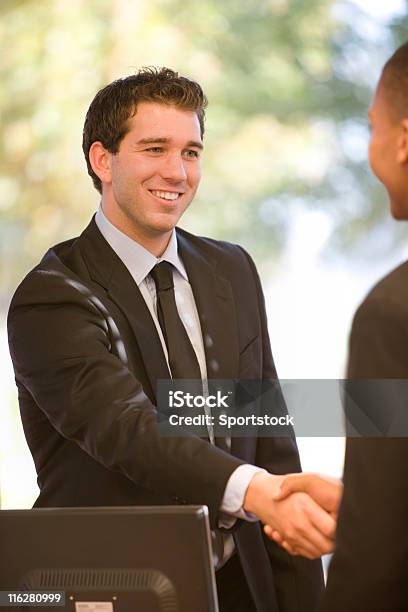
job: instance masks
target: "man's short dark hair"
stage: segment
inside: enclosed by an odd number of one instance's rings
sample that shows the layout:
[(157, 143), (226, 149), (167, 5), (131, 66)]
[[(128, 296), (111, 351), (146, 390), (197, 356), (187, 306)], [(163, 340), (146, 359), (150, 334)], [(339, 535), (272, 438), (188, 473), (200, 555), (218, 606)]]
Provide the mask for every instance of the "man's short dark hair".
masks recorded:
[(386, 63), (383, 69), (380, 84), (381, 90), (384, 94), (389, 105), (390, 114), (397, 119), (408, 117), (408, 42), (399, 47)]
[(187, 78), (168, 68), (147, 67), (140, 70), (137, 74), (116, 80), (99, 91), (91, 103), (86, 116), (83, 133), (83, 149), (89, 174), (92, 178), (95, 187), (101, 194), (102, 190), (101, 181), (92, 168), (89, 158), (89, 151), (92, 144), (97, 141), (101, 142), (106, 150), (114, 154), (118, 152), (120, 143), (129, 129), (128, 119), (136, 114), (138, 102), (152, 102), (164, 104), (187, 110), (196, 112), (200, 124), (201, 138), (204, 134), (204, 122), (207, 99), (198, 83)]

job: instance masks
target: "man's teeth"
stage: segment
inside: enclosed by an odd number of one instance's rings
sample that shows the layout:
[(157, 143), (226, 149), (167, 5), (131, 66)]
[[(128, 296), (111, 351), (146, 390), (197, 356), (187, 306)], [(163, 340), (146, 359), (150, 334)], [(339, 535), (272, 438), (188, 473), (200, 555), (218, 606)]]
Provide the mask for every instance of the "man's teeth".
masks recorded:
[(180, 193), (174, 192), (160, 191), (152, 190), (151, 193), (156, 196), (167, 200), (174, 200), (178, 198)]

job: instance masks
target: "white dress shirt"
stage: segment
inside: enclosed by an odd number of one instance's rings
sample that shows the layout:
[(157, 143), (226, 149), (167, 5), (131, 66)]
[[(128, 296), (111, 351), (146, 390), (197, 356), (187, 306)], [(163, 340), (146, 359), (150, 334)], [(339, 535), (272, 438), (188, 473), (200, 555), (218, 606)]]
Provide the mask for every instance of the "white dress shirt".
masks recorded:
[[(174, 229), (168, 245), (162, 256), (157, 258), (137, 242), (129, 237), (113, 225), (104, 214), (100, 205), (95, 217), (96, 223), (102, 235), (127, 268), (138, 287), (148, 307), (158, 333), (168, 365), (168, 352), (157, 315), (157, 301), (155, 283), (150, 273), (154, 266), (163, 261), (171, 263), (174, 267), (173, 274), (175, 299), (179, 315), (186, 330), (197, 357), (203, 382), (207, 380), (207, 373), (203, 341), (199, 317), (193, 294), (184, 265), (178, 253), (177, 236)], [(246, 491), (254, 474), (266, 470), (249, 464), (245, 464), (236, 468), (228, 480), (220, 508), (219, 527), (230, 528), (238, 517), (251, 522), (258, 520), (255, 516), (243, 510), (243, 504)], [(234, 544), (231, 535), (224, 538), (224, 562), (230, 557), (234, 549)], [(211, 442), (214, 435), (209, 431)]]

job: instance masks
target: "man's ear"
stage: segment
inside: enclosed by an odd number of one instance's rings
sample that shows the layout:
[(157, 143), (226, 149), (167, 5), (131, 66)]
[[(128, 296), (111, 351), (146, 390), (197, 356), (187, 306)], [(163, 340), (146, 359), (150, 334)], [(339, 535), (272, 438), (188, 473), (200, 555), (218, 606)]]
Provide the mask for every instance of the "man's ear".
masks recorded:
[(408, 161), (408, 118), (402, 120), (400, 134), (398, 139), (397, 148), (397, 162), (400, 164), (406, 164)]
[(110, 183), (112, 179), (111, 168), (111, 161), (112, 153), (106, 150), (100, 141), (94, 141), (89, 150), (89, 160), (93, 170), (97, 176), (98, 176), (102, 183)]

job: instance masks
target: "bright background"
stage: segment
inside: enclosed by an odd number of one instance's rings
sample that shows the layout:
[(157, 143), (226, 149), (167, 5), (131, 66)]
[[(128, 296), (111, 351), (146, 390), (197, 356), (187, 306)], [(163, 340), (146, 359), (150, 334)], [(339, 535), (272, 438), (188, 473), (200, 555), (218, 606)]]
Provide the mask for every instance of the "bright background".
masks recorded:
[[(0, 168), (0, 371), (1, 407), (0, 430), (0, 487), (2, 508), (30, 507), (36, 496), (35, 470), (22, 433), (6, 335), (6, 311), (16, 285), (50, 245), (78, 234), (99, 204), (81, 153), (81, 134), (85, 112), (96, 91), (105, 84), (144, 65), (166, 65), (201, 82), (209, 98), (203, 184), (182, 225), (196, 233), (235, 241), (247, 248), (256, 260), (264, 285), (273, 351), (281, 378), (340, 378), (344, 375), (349, 327), (355, 309), (373, 283), (408, 255), (405, 226), (390, 220), (385, 192), (369, 172), (366, 160), (368, 137), (366, 111), (383, 63), (393, 50), (408, 37), (408, 4), (402, 0), (223, 0), (137, 0), (2, 0), (0, 7)], [(341, 475), (345, 440), (340, 438), (299, 439), (303, 468)]]

